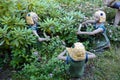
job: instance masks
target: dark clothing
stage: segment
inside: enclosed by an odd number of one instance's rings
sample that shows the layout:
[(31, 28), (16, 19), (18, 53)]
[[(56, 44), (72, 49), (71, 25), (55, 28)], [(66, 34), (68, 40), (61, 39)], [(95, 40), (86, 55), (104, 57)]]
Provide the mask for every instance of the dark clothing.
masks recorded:
[(39, 26), (37, 24), (35, 25), (27, 27), (32, 30), (37, 30), (37, 26)]
[(99, 24), (95, 23), (94, 25), (94, 29), (98, 29), (99, 28), (103, 29), (103, 32), (96, 34), (94, 39), (93, 42), (94, 46), (95, 44), (94, 49), (98, 49), (103, 48), (103, 49), (109, 46), (110, 44), (110, 42), (106, 34), (106, 29), (103, 23)]
[(69, 64), (70, 64), (69, 69), (70, 70), (68, 70), (70, 75), (71, 75), (72, 78), (79, 78), (83, 75), (84, 71), (85, 64), (88, 60), (88, 56), (86, 52), (86, 56), (85, 60), (79, 61), (74, 61), (68, 54), (67, 59), (66, 61), (68, 65)]
[(116, 2), (115, 2), (113, 6), (111, 6), (111, 8), (120, 9), (120, 1)]

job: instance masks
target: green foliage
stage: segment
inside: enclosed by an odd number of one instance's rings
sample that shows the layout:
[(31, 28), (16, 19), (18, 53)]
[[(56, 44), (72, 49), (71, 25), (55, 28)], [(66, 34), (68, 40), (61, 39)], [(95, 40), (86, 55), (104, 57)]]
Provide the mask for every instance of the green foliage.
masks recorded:
[(42, 21), (40, 28), (41, 28), (46, 32), (49, 34), (54, 34), (58, 32), (59, 30), (60, 32), (60, 25), (58, 21), (56, 20), (58, 19), (54, 19), (50, 18), (51, 19), (47, 18), (46, 21), (45, 19), (43, 23)]
[[(87, 50), (91, 49), (91, 44), (93, 40), (93, 37), (89, 36), (81, 35), (77, 36), (76, 33), (79, 23), (80, 23), (87, 19), (92, 19), (93, 13), (101, 7), (107, 14), (107, 21), (111, 24), (113, 23), (113, 19), (115, 11), (114, 10), (102, 7), (102, 5), (101, 0), (95, 1), (97, 0), (43, 0), (1, 0), (0, 3), (0, 35), (0, 57), (2, 56), (4, 57), (0, 59), (1, 67), (4, 67), (4, 63), (9, 65), (13, 68), (16, 69), (20, 69), (19, 71), (14, 74), (12, 78), (15, 80), (64, 80), (68, 80), (70, 76), (66, 74), (66, 71), (69, 65), (68, 66), (64, 65), (64, 63), (56, 58), (58, 54), (64, 50), (65, 46), (70, 47), (76, 42), (78, 41), (83, 42)], [(84, 76), (83, 80), (115, 80), (119, 80), (120, 73), (119, 71), (119, 67), (117, 62), (119, 62), (119, 55), (117, 54), (118, 56), (114, 56), (112, 50), (111, 50), (107, 52), (106, 52), (101, 56), (97, 59), (88, 63), (87, 74), (89, 76)], [(38, 29), (44, 32), (48, 35), (50, 36), (51, 40), (46, 42), (37, 42), (37, 38), (33, 35), (31, 30), (27, 29), (27, 24), (26, 26), (25, 18), (26, 14), (31, 11), (36, 12), (38, 15), (40, 19), (39, 18), (39, 23), (40, 25)], [(107, 25), (107, 32), (109, 39), (114, 43), (118, 43), (119, 45), (120, 38), (119, 40), (119, 35), (120, 29), (115, 27), (111, 25)], [(37, 62), (38, 57), (34, 55), (34, 51), (38, 51), (40, 57), (41, 55), (42, 59), (40, 62)], [(88, 28), (81, 29), (87, 31), (92, 31), (93, 29), (91, 25), (88, 25)], [(110, 68), (112, 73), (111, 74), (107, 68)], [(111, 77), (113, 72), (114, 73), (117, 73), (112, 77)], [(65, 41), (66, 45), (63, 43)], [(40, 36), (42, 35), (41, 33)]]
[(104, 10), (106, 13), (106, 18), (107, 16), (106, 20), (110, 25), (113, 24), (116, 13), (116, 10), (115, 10), (111, 8), (104, 8)]
[[(102, 80), (103, 79), (118, 80), (119, 80), (119, 75), (120, 77), (119, 70), (119, 66), (116, 64), (119, 64), (119, 61), (118, 60), (120, 55), (119, 54), (119, 50), (115, 50), (115, 48), (114, 48), (110, 50), (112, 51), (110, 52), (106, 51), (103, 55), (98, 58), (97, 62), (95, 68), (96, 66), (95, 74), (96, 74), (95, 78), (96, 76), (96, 79)], [(102, 58), (104, 59), (99, 59)], [(109, 71), (108, 69), (109, 67)]]
[(84, 15), (81, 11), (69, 11), (71, 12), (65, 14), (68, 16), (71, 16), (75, 21), (74, 25), (76, 25), (76, 26), (81, 22), (82, 22), (85, 16)]
[[(13, 13), (11, 12), (15, 10), (13, 4), (14, 4), (13, 1), (9, 0), (1, 0), (0, 2), (1, 6), (0, 4), (0, 11), (1, 9), (0, 14), (1, 14), (0, 17), (4, 15), (10, 15), (10, 13)], [(12, 9), (12, 7), (13, 7), (13, 8)], [(9, 11), (10, 11), (10, 12), (9, 13)]]
[[(54, 53), (56, 52), (60, 53), (63, 49), (64, 50), (65, 47), (64, 47), (62, 42), (58, 36), (56, 37), (51, 38), (50, 42), (46, 42), (48, 43), (44, 42), (40, 44), (41, 46), (39, 49), (39, 50), (41, 54), (42, 55), (47, 57), (48, 59), (55, 55)], [(47, 46), (47, 47), (46, 48), (46, 46)]]
[[(31, 36), (32, 32), (32, 31), (27, 29), (27, 28), (20, 29), (19, 27), (15, 28), (14, 29), (14, 30), (10, 32), (12, 38), (9, 38), (11, 42), (11, 46), (19, 48), (22, 47), (28, 47), (28, 45), (33, 45), (31, 44), (36, 43), (36, 39), (32, 34)], [(29, 36), (28, 37), (28, 35), (29, 35)], [(19, 36), (19, 37), (18, 38), (18, 36)]]
[[(30, 34), (32, 34), (31, 30), (27, 30), (27, 28), (20, 29), (19, 27), (15, 28), (11, 31), (10, 29), (10, 32), (8, 26), (4, 26), (3, 30), (1, 27), (0, 32), (1, 37), (0, 41), (1, 39), (1, 44), (0, 49), (2, 50), (6, 50), (5, 55), (7, 55), (7, 54), (11, 56), (12, 56), (11, 65), (11, 66), (16, 67), (21, 67), (20, 63), (24, 62), (25, 61), (30, 62), (30, 61), (26, 60), (30, 58), (27, 58), (31, 56), (22, 55), (25, 54), (29, 53), (30, 55), (30, 52), (27, 52), (27, 49), (29, 49), (28, 47), (33, 44), (36, 43), (36, 38), (32, 35)], [(7, 50), (10, 49), (10, 51)], [(22, 59), (25, 58), (27, 59)], [(3, 52), (2, 54), (4, 54)], [(31, 36), (28, 36), (29, 35)], [(13, 54), (10, 54), (11, 53)]]
[(1, 46), (5, 43), (3, 42), (7, 42), (7, 38), (6, 40), (7, 36), (7, 30), (8, 30), (7, 26), (4, 26), (4, 28), (0, 28), (0, 42), (1, 40), (0, 46)]
[[(74, 17), (67, 17), (67, 16), (63, 18), (59, 18), (59, 20), (55, 19), (48, 19), (48, 18), (43, 22), (42, 22), (40, 27), (44, 30), (46, 31), (44, 32), (46, 32), (52, 36), (57, 36), (55, 35), (60, 36), (60, 38), (68, 43), (72, 44), (72, 43), (77, 41), (76, 28), (74, 28), (75, 19), (72, 18)], [(67, 36), (69, 37), (66, 37)]]
[(112, 25), (107, 25), (107, 29), (108, 33), (107, 31), (109, 39), (114, 42), (117, 43), (115, 42), (119, 43), (120, 41), (120, 28), (118, 27), (116, 27)]
[(31, 58), (29, 53), (28, 55), (28, 52), (24, 49), (26, 48), (21, 48), (21, 52), (19, 47), (17, 50), (17, 47), (16, 49), (11, 51), (12, 52), (12, 56), (11, 54), (12, 58), (10, 63), (10, 67), (11, 66), (14, 68), (22, 68), (24, 66), (20, 66), (24, 64), (24, 61), (29, 62), (33, 61), (32, 60), (32, 56)]
[[(2, 25), (7, 25), (11, 27), (9, 28), (12, 28), (20, 26), (23, 27), (25, 26), (25, 20), (18, 17), (12, 16), (6, 17), (8, 16), (3, 16), (3, 18), (2, 16), (0, 20)], [(13, 26), (14, 24), (14, 27)]]
[[(46, 60), (46, 57), (43, 57), (43, 61), (39, 63), (38, 62), (34, 62), (30, 64), (24, 65), (25, 67), (21, 70), (23, 71), (18, 73), (20, 74), (13, 77), (13, 78), (22, 80), (26, 79), (27, 80), (42, 80), (40, 79), (45, 80), (55, 80), (56, 79), (61, 80), (68, 77), (66, 74), (63, 73), (67, 72), (66, 71), (67, 67), (68, 68), (67, 64), (66, 67), (63, 62), (57, 59), (56, 56), (52, 57), (50, 58), (52, 59)], [(64, 74), (65, 75), (61, 75), (63, 74)]]

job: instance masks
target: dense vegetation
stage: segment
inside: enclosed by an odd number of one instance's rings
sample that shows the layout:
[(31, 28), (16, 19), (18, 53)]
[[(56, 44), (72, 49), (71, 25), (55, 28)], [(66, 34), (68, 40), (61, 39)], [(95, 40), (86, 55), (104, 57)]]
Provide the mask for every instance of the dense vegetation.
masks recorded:
[[(120, 27), (116, 28), (112, 25), (114, 20), (115, 10), (108, 8), (104, 7), (102, 1), (101, 3), (101, 0), (94, 1), (96, 0), (0, 0), (0, 58), (0, 66), (3, 71), (6, 70), (6, 66), (9, 67), (10, 71), (8, 74), (13, 74), (9, 76), (14, 80), (69, 80), (70, 76), (66, 74), (66, 69), (69, 67), (65, 65), (65, 63), (57, 59), (57, 55), (65, 49), (64, 45), (65, 46), (72, 46), (74, 42), (81, 41), (85, 46), (87, 50), (90, 50), (92, 46), (90, 45), (91, 41), (91, 37), (89, 36), (77, 36), (76, 33), (79, 24), (87, 19), (92, 19), (92, 15), (96, 10), (101, 9), (105, 11), (107, 15), (107, 20), (106, 24), (107, 32), (108, 36), (111, 41), (111, 48), (103, 53), (104, 54), (97, 54), (97, 58), (91, 61), (89, 61), (86, 67), (85, 74), (82, 79), (83, 80), (119, 80), (120, 78), (120, 73), (119, 69), (120, 69), (119, 65), (120, 63), (119, 59), (120, 55), (119, 45), (120, 41)], [(40, 26), (38, 31), (40, 36), (43, 37), (44, 33), (44, 32), (48, 35), (50, 36), (51, 40), (46, 42), (37, 42), (37, 41), (36, 37), (32, 34), (32, 31), (27, 28), (28, 26), (25, 21), (25, 17), (28, 12), (30, 12), (31, 11), (35, 12), (39, 15), (40, 19), (39, 22)], [(37, 50), (38, 51), (41, 58), (40, 62), (37, 61), (37, 56), (33, 55), (33, 52)], [(85, 30), (89, 31), (92, 29), (88, 28)], [(3, 79), (7, 79), (8, 77), (7, 76)], [(63, 43), (64, 40), (66, 44)]]

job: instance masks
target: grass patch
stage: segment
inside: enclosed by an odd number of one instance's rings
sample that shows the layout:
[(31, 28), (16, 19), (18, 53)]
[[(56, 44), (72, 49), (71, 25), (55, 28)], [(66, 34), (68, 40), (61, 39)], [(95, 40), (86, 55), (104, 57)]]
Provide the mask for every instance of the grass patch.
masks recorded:
[(112, 47), (111, 49), (106, 51), (102, 54), (98, 54), (96, 59), (92, 60), (89, 61), (86, 67), (85, 74), (82, 79), (83, 80), (120, 80), (120, 65), (119, 67), (120, 61), (120, 53), (119, 55), (120, 51), (120, 48), (116, 47), (117, 46), (112, 46)]

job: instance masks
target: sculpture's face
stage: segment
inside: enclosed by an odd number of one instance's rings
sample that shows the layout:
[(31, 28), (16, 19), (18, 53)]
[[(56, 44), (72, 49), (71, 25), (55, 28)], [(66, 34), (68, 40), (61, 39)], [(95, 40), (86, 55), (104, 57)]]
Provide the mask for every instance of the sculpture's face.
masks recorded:
[(94, 15), (94, 18), (96, 22), (99, 22), (100, 18), (100, 16), (98, 15)]

